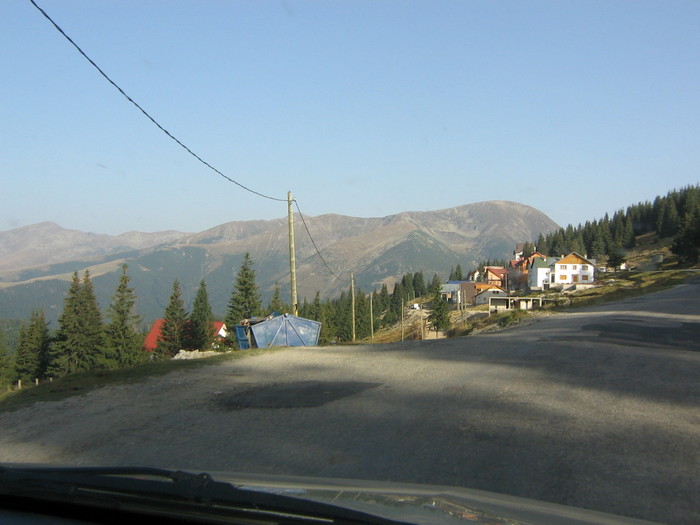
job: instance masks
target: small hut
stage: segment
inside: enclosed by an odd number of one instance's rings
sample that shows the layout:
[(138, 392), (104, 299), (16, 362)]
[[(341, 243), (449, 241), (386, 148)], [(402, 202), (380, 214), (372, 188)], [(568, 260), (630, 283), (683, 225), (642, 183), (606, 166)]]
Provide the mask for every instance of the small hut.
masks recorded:
[(262, 322), (251, 324), (250, 329), (252, 331), (255, 342), (258, 348), (269, 348), (275, 346), (317, 346), (320, 333), (321, 323), (319, 322), (299, 317), (286, 313), (285, 314), (270, 318)]

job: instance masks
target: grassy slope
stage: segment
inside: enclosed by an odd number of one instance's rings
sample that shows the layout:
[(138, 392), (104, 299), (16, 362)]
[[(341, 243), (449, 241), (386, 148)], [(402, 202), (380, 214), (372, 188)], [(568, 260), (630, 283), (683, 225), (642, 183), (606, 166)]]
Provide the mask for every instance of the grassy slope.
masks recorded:
[(280, 349), (254, 349), (240, 352), (230, 352), (207, 358), (184, 360), (173, 360), (146, 362), (136, 366), (124, 369), (93, 371), (67, 376), (35, 386), (31, 385), (21, 390), (0, 394), (0, 411), (8, 411), (20, 409), (36, 402), (45, 402), (58, 401), (65, 398), (86, 393), (96, 388), (117, 384), (124, 384), (142, 381), (152, 377), (189, 369), (216, 364), (234, 359), (238, 359), (263, 353), (278, 351)]

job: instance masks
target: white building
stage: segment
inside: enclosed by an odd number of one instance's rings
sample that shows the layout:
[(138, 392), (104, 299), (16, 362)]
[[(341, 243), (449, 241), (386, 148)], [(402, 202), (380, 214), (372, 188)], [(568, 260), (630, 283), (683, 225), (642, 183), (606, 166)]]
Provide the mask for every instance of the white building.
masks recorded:
[(489, 304), (490, 298), (495, 297), (508, 297), (508, 292), (502, 288), (496, 286), (492, 286), (492, 287), (481, 292), (475, 295), (475, 305)]
[(592, 284), (595, 279), (595, 262), (587, 259), (575, 252), (572, 253), (557, 261), (550, 266), (549, 281), (550, 286), (574, 284)]
[(550, 276), (551, 266), (559, 260), (558, 258), (547, 257), (549, 258), (534, 258), (528, 270), (528, 288), (531, 290), (541, 290), (545, 288), (545, 285), (548, 285), (550, 281)]

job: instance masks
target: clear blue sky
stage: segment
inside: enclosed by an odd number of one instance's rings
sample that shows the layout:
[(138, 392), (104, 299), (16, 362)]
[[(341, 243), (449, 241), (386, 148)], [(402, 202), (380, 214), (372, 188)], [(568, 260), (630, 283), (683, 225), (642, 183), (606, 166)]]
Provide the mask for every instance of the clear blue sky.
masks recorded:
[[(700, 180), (700, 1), (562, 1), (260, 0), (238, 1), (171, 0), (153, 1), (36, 0), (96, 63), (167, 129), (226, 175), (254, 189), (283, 199), (291, 189), (306, 215), (334, 213), (365, 217), (383, 216), (409, 210), (433, 210), (486, 200), (511, 200), (534, 206), (562, 225), (575, 224)], [(0, 231), (48, 220), (67, 228), (104, 233), (165, 230), (198, 231), (229, 221), (285, 217), (287, 204), (261, 199), (228, 182), (193, 159), (128, 103), (26, 0), (0, 1), (0, 171)]]

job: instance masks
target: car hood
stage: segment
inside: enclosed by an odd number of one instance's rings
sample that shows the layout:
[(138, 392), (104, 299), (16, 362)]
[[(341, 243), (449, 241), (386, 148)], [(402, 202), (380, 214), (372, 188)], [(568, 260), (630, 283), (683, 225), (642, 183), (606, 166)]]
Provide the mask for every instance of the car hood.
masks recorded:
[(209, 472), (213, 478), (249, 490), (269, 492), (338, 506), (397, 521), (428, 525), (477, 523), (494, 525), (503, 524), (559, 524), (564, 523), (597, 524), (642, 524), (651, 522), (584, 509), (467, 488), (357, 480), (217, 472)]

